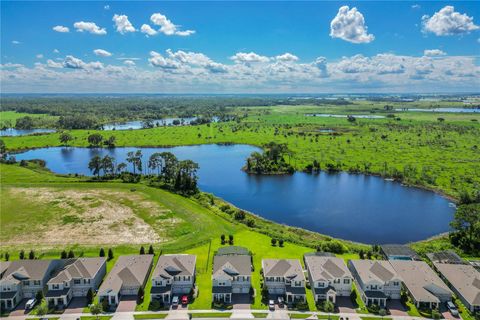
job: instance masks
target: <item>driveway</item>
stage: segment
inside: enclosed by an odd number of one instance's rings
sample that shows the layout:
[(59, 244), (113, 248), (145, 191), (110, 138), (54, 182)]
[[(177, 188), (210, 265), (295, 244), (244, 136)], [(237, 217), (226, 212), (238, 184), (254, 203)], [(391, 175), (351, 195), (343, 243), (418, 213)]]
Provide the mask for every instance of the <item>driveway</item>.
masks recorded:
[(136, 305), (137, 296), (135, 295), (131, 296), (122, 296), (116, 309), (117, 312), (124, 312), (135, 311)]
[(390, 312), (392, 316), (408, 316), (408, 311), (406, 307), (402, 304), (400, 300), (389, 300), (391, 301), (387, 301), (387, 307)]
[(454, 317), (446, 307), (442, 306), (440, 310), (441, 313), (444, 319), (451, 320), (457, 320), (461, 318)]
[(233, 309), (236, 310), (249, 310), (250, 308), (250, 294), (233, 294), (232, 297), (232, 301)]
[(87, 302), (86, 298), (82, 297), (76, 297), (74, 298), (73, 298), (65, 310), (64, 309), (64, 314), (82, 313), (84, 308), (87, 306)]
[(23, 316), (28, 314), (29, 312), (30, 311), (26, 311), (25, 308), (26, 302), (30, 299), (23, 299), (18, 305), (11, 313), (10, 311), (10, 316)]
[(336, 306), (337, 306), (340, 313), (355, 313), (355, 307), (350, 297), (337, 297), (336, 300)]

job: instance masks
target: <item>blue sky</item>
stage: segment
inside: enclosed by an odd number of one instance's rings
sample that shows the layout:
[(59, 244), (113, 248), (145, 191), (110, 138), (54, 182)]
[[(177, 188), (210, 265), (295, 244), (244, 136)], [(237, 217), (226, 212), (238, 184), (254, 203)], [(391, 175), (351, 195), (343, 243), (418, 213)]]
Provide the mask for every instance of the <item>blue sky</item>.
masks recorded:
[[(257, 92), (416, 91), (433, 91), (437, 89), (468, 91), (478, 89), (480, 42), (480, 6), (474, 2), (410, 2), (406, 1), (342, 2), (143, 2), (139, 1), (105, 2), (98, 1), (70, 2), (1, 1), (1, 41), (2, 87), (4, 92), (125, 92)], [(119, 32), (113, 19), (114, 15), (123, 16), (123, 31)], [(95, 24), (98, 28), (92, 33), (88, 26), (73, 26), (81, 21)], [(143, 24), (148, 24), (155, 35), (142, 32)], [(103, 79), (102, 83), (92, 84), (92, 79)], [(167, 19), (167, 23), (155, 23), (156, 19)]]

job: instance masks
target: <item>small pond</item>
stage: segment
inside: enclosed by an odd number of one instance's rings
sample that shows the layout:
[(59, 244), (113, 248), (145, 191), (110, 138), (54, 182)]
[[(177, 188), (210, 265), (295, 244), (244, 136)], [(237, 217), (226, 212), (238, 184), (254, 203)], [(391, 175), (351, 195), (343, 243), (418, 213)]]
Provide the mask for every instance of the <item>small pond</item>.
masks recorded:
[[(398, 183), (385, 180), (379, 177), (342, 173), (334, 174), (322, 173), (315, 175), (298, 172), (292, 175), (270, 176), (259, 176), (247, 174), (241, 170), (247, 156), (258, 148), (246, 145), (200, 145), (169, 148), (142, 148), (145, 164), (148, 157), (155, 152), (170, 151), (180, 159), (191, 159), (199, 163), (199, 187), (204, 191), (212, 193), (234, 204), (239, 207), (276, 222), (300, 227), (336, 237), (367, 243), (404, 243), (423, 239), (447, 231), (455, 209), (449, 205), (449, 201), (435, 193), (415, 188), (405, 187)], [(16, 155), (17, 160), (28, 159), (44, 159), (52, 171), (63, 174), (74, 173), (89, 175), (88, 162), (95, 155), (110, 155), (120, 162), (125, 161), (127, 152), (136, 150), (139, 148), (63, 148), (58, 147), (32, 150)]]
[(396, 108), (395, 111), (416, 112), (422, 112), (451, 113), (480, 113), (480, 108), (433, 108), (429, 109), (413, 108)]
[[(316, 117), (323, 117), (342, 118), (347, 118), (348, 116), (349, 115), (331, 114), (322, 114), (316, 113), (314, 114), (305, 114), (305, 116)], [(350, 115), (354, 117), (354, 118), (365, 119), (381, 119), (385, 118), (385, 116), (375, 115)]]
[(22, 129), (8, 128), (6, 129), (0, 130), (0, 136), (20, 136), (33, 134), (38, 133), (51, 133), (56, 131), (53, 129), (26, 129), (24, 130)]

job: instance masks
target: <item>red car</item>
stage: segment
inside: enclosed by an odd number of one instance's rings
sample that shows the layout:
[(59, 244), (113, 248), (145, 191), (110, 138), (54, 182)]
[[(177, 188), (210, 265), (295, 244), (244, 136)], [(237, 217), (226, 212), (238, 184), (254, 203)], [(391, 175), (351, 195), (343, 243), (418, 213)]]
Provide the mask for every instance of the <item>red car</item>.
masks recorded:
[(181, 299), (182, 306), (183, 305), (187, 305), (188, 303), (188, 297), (187, 295), (183, 295)]

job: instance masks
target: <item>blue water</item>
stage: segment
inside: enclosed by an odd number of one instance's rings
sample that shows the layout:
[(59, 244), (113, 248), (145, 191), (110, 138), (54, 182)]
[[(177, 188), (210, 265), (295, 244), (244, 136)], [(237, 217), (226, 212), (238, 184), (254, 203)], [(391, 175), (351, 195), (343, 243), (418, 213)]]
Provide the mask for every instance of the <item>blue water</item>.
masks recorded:
[[(348, 116), (349, 115), (331, 114), (327, 114), (315, 113), (313, 114), (305, 114), (305, 116), (316, 117), (323, 117), (342, 118), (347, 118)], [(385, 118), (385, 116), (375, 115), (351, 115), (355, 118), (364, 119), (381, 119)]]
[[(128, 130), (143, 129), (143, 121), (138, 120), (136, 121), (130, 121), (122, 123), (114, 123), (103, 125), (103, 130)], [(156, 125), (154, 126), (168, 126), (173, 125), (173, 120), (180, 120), (182, 125), (188, 125), (191, 121), (196, 120), (196, 117), (189, 117), (187, 118), (173, 118), (155, 119), (151, 121)]]
[(431, 112), (442, 113), (440, 112), (447, 113), (480, 113), (480, 108), (432, 108), (428, 109), (414, 108), (410, 108), (404, 109), (398, 108), (394, 110), (397, 111), (402, 111), (423, 112)]
[[(282, 176), (265, 176), (249, 175), (241, 170), (247, 156), (258, 148), (245, 145), (222, 146), (218, 145), (202, 145), (170, 148), (142, 148), (145, 164), (148, 156), (155, 152), (168, 151), (172, 152), (180, 159), (192, 159), (200, 164), (199, 185), (201, 190), (212, 193), (244, 209), (276, 222), (300, 227), (336, 237), (367, 243), (404, 243), (423, 239), (447, 231), (455, 209), (449, 206), (449, 201), (435, 193), (415, 188), (403, 187), (399, 183), (388, 181), (378, 177), (342, 173), (336, 174), (321, 173), (317, 175), (298, 173)], [(95, 155), (103, 156), (108, 154), (120, 161), (125, 161), (127, 152), (139, 149), (137, 148), (93, 149), (85, 148), (62, 148), (58, 147), (32, 150), (16, 155), (17, 160), (38, 158), (46, 160), (48, 168), (57, 173), (79, 173), (89, 175), (88, 162)]]
[(34, 129), (24, 130), (11, 128), (7, 128), (9, 129), (0, 130), (0, 136), (20, 136), (33, 134), (38, 133), (51, 133), (56, 131), (52, 129)]

